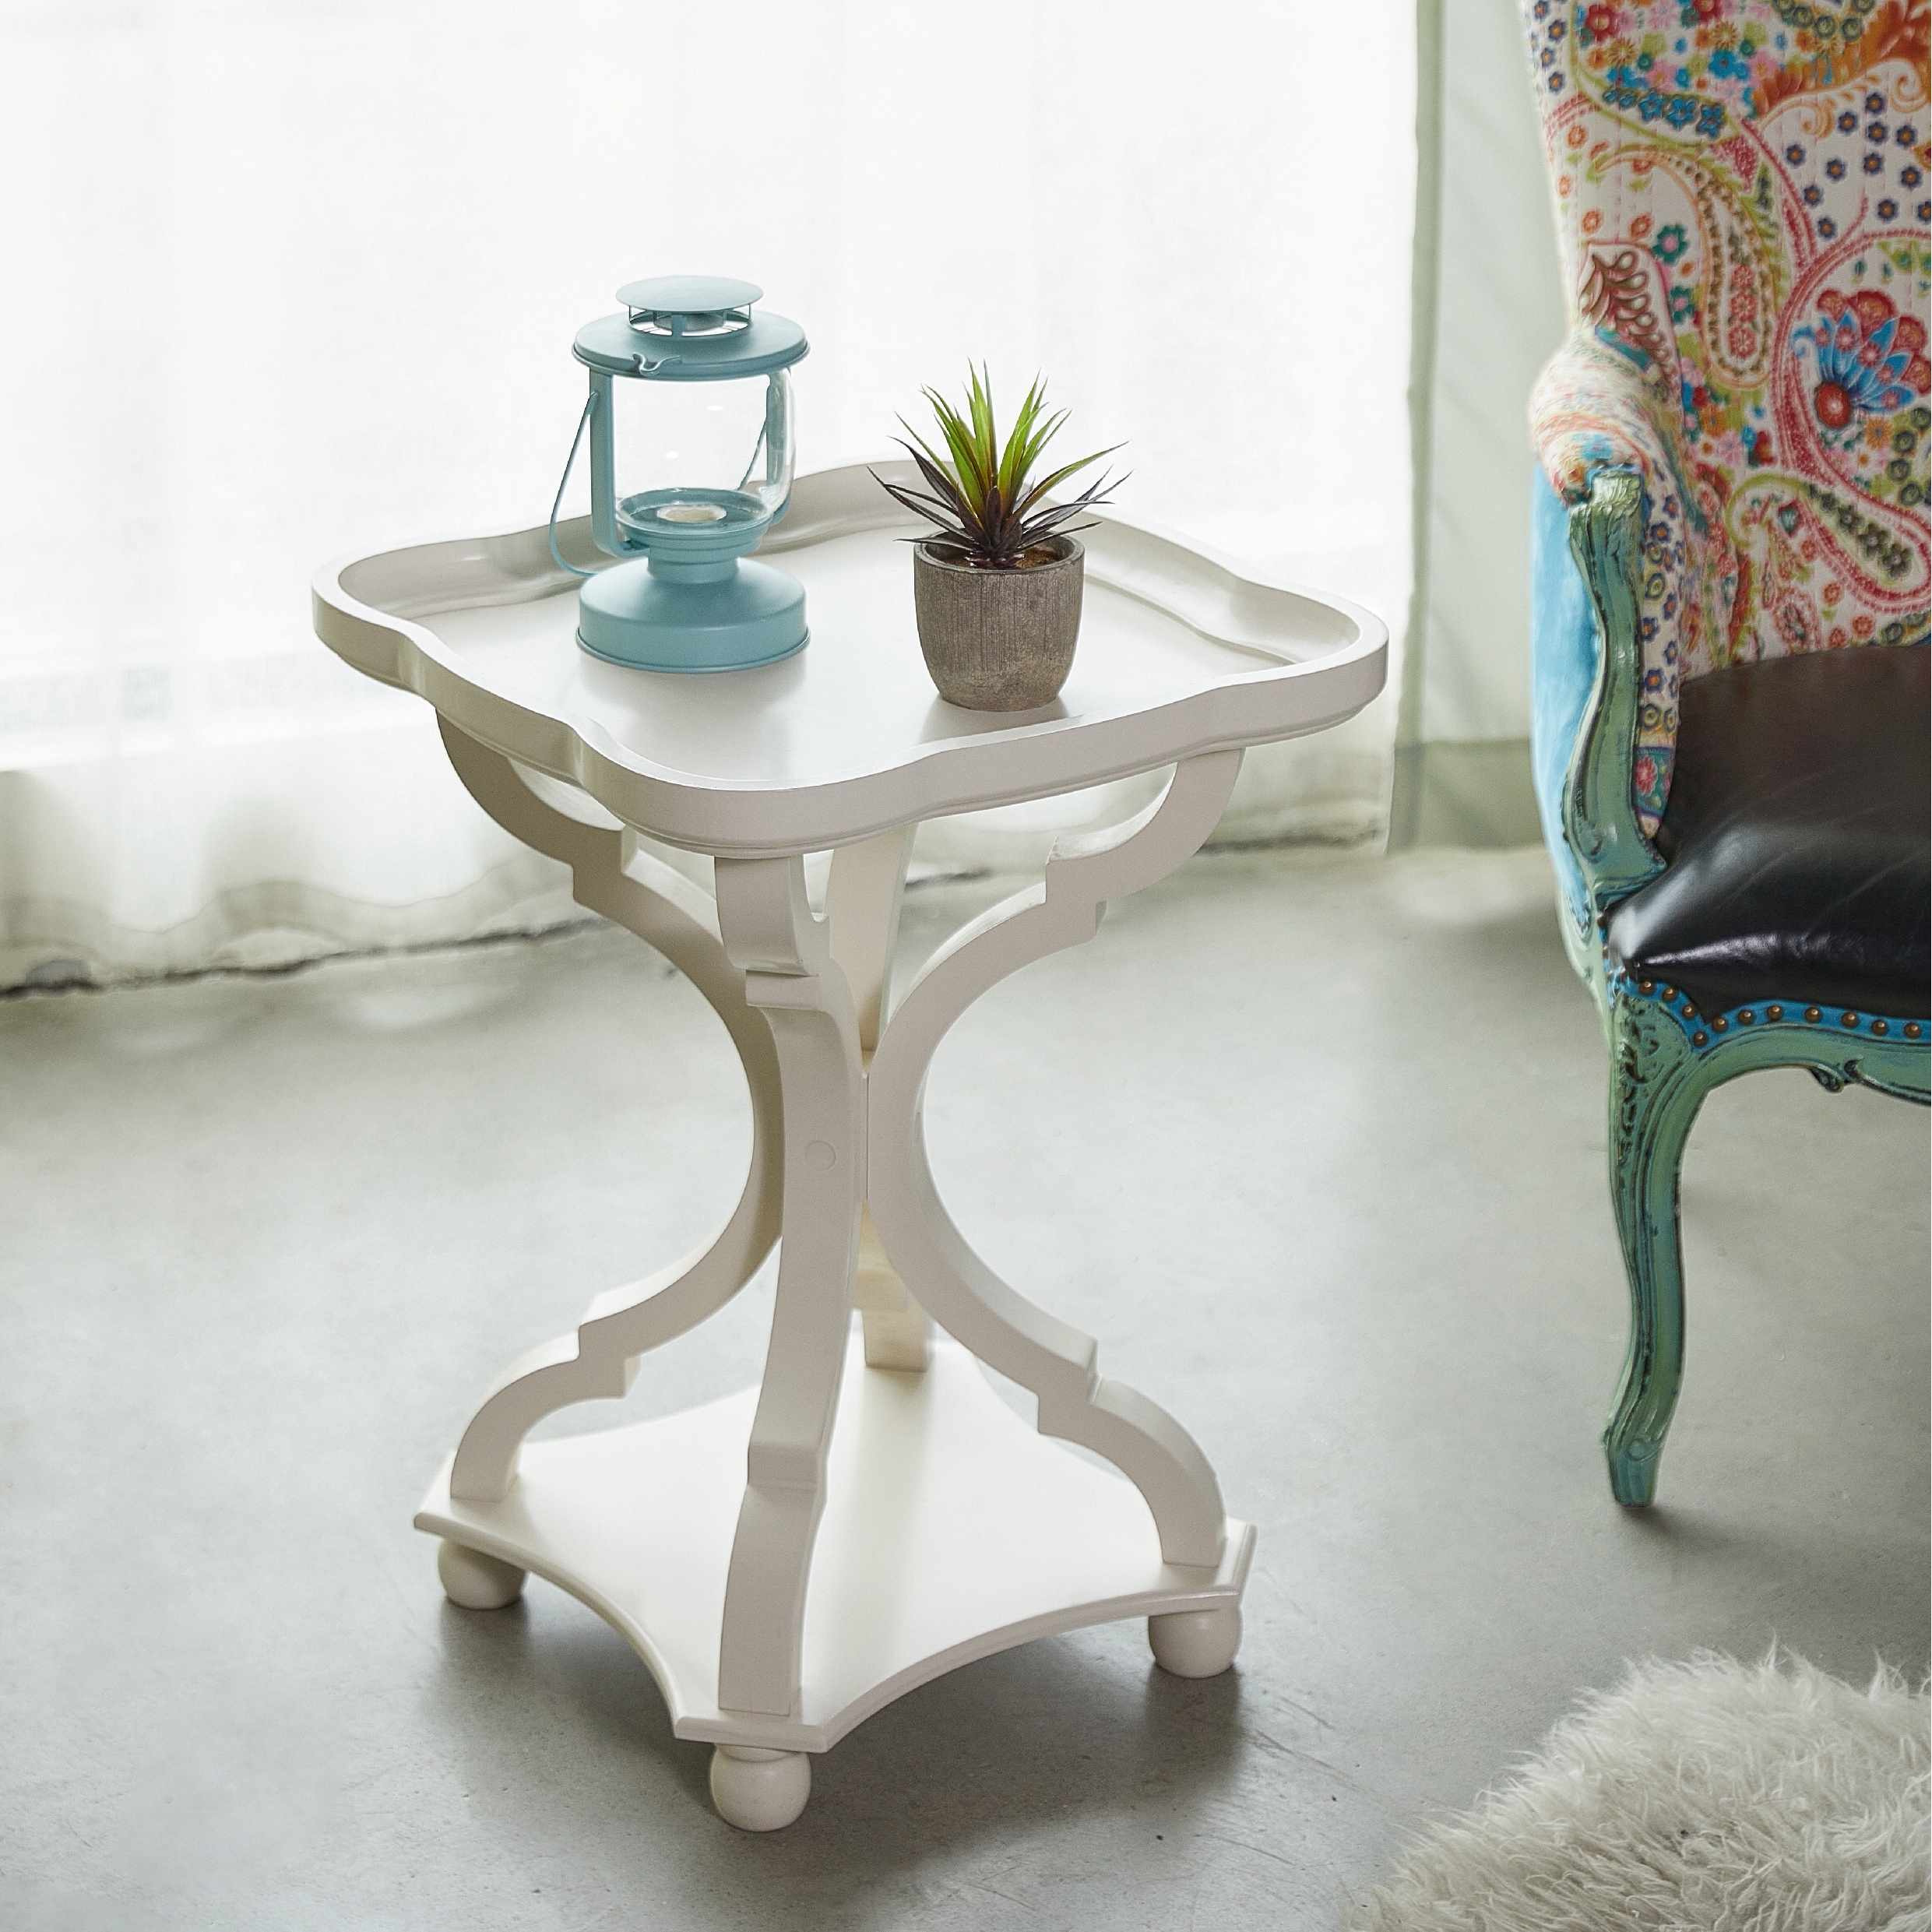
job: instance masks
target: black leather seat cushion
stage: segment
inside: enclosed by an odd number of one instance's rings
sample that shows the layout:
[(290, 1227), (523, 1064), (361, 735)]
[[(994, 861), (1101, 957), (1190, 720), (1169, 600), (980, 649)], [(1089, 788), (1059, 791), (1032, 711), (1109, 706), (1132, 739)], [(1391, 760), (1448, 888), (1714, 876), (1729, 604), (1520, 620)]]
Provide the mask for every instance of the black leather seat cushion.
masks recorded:
[(1616, 910), (1607, 931), (1610, 949), (1635, 975), (1680, 986), (1708, 1013), (1770, 998), (1899, 1017), (1927, 1017), (1932, 954), (1929, 948), (1928, 798), (1932, 786), (1927, 728), (1932, 659), (1925, 646), (1867, 646), (1732, 667), (1688, 681), (1681, 689), (1677, 758), (1666, 815), (1656, 841), (1668, 870)]

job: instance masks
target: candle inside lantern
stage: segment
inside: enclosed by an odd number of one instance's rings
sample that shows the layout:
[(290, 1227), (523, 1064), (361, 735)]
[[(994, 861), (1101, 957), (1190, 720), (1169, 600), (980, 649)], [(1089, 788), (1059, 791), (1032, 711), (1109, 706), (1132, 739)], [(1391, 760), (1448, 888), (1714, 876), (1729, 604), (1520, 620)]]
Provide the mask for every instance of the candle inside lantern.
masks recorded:
[(677, 523), (692, 524), (723, 521), (728, 513), (723, 507), (712, 503), (674, 502), (657, 506), (656, 514), (660, 519)]

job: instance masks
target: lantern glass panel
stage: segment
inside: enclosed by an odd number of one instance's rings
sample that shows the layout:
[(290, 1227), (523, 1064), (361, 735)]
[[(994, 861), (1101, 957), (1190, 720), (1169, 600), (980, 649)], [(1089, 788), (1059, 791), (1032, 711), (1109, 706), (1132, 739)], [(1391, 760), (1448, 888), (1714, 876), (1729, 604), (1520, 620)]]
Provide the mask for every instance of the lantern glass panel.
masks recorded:
[(618, 378), (611, 383), (614, 468), (618, 526), (628, 543), (640, 544), (667, 525), (761, 527), (782, 511), (790, 491), (792, 470), (790, 381), (786, 370), (765, 375), (719, 382), (653, 381)]

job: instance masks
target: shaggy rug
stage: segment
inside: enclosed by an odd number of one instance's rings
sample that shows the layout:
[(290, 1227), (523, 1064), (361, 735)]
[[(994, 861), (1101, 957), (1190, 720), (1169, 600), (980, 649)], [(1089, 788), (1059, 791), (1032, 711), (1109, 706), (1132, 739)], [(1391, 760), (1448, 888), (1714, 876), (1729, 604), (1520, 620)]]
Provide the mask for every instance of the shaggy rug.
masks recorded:
[(1404, 1856), (1391, 1884), (1374, 1892), (1353, 1922), (1357, 1932), (1927, 1932), (1932, 1922), (1932, 1811), (1928, 1805), (1929, 1703), (1884, 1670), (1863, 1692), (1776, 1653), (1755, 1666), (1716, 1655), (1633, 1666), (1616, 1691), (1590, 1694), (1511, 1781), (1484, 1795), (1471, 1812), (1432, 1828)]

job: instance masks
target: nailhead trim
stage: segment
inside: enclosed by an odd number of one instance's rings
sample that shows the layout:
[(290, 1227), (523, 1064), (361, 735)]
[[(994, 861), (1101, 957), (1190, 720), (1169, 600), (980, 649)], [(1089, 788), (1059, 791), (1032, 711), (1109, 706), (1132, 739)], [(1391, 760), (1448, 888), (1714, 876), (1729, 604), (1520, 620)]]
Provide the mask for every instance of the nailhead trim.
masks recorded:
[[(1695, 1004), (1674, 986), (1620, 973), (1615, 976), (1626, 989), (1633, 987), (1642, 997), (1660, 996), (1662, 1001), (1686, 1022), (1695, 1022), (1701, 1018)], [(1863, 1020), (1858, 1013), (1846, 1009), (1838, 1015), (1840, 1026), (1854, 1030), (1867, 1025), (1874, 1038), (1889, 1038), (1892, 1024), (1883, 1017)], [(1712, 1035), (1728, 1032), (1731, 1016), (1719, 1015), (1706, 1018), (1704, 1026), (1691, 1034), (1691, 1044), (1700, 1048), (1709, 1044)], [(1770, 1003), (1762, 1009), (1762, 1017), (1768, 1024), (1782, 1023), (1787, 1018), (1787, 1008), (1781, 1003)], [(1926, 1025), (1916, 1020), (1899, 1023), (1903, 1038), (1916, 1042), (1924, 1037)], [(1760, 1017), (1756, 1008), (1747, 1007), (1738, 1009), (1733, 1016), (1741, 1026), (1754, 1026)], [(1825, 1018), (1822, 1009), (1814, 1005), (1802, 1008), (1803, 1018), (1807, 1024), (1818, 1025)], [(1675, 1003), (1681, 998), (1684, 1002), (1680, 1008)]]

